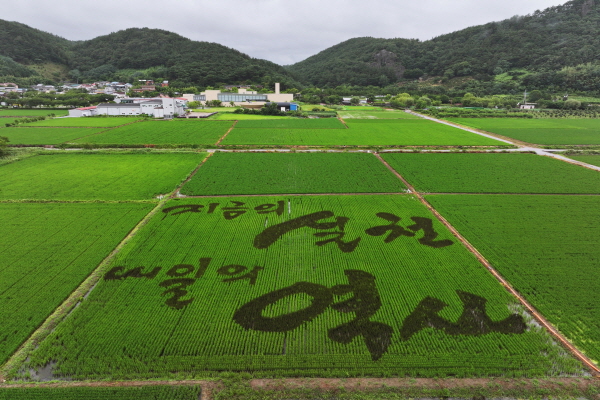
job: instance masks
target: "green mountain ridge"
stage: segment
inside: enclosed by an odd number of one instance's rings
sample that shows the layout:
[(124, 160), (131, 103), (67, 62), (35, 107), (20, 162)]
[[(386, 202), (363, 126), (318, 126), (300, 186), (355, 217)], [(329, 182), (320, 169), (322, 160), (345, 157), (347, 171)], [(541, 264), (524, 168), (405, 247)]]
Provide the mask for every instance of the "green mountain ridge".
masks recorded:
[[(327, 49), (302, 61), (287, 67), (302, 82), (319, 86), (336, 86), (344, 84), (381, 86), (398, 81), (398, 71), (403, 71), (401, 78), (416, 78), (425, 75), (453, 77), (479, 75), (493, 76), (515, 68), (524, 68), (535, 71), (556, 71), (566, 67), (598, 62), (600, 58), (600, 8), (593, 0), (573, 0), (561, 5), (552, 7), (524, 16), (516, 16), (505, 20), (467, 28), (425, 41), (401, 39), (383, 39), (367, 37), (351, 39)], [(385, 51), (388, 63), (381, 64), (381, 54)]]
[(600, 6), (596, 0), (572, 0), (563, 4), (527, 15), (470, 27), (425, 41), (398, 38), (386, 39), (367, 37), (349, 39), (295, 64), (283, 67), (269, 61), (255, 58), (219, 44), (192, 40), (164, 30), (144, 28), (131, 28), (84, 41), (70, 41), (16, 22), (0, 21), (0, 81), (10, 81), (10, 77), (38, 81), (44, 64), (53, 65), (55, 81), (59, 77), (82, 81), (115, 80), (134, 82), (138, 79), (168, 79), (176, 86), (195, 85), (202, 87), (237, 83), (259, 83), (269, 85), (281, 81), (283, 88), (310, 86), (331, 87), (346, 85), (384, 87), (424, 77), (438, 77), (442, 82), (463, 77), (474, 78), (491, 86), (496, 82), (500, 93), (510, 87), (514, 91), (525, 85), (529, 88), (570, 88), (583, 91), (600, 91)]
[(33, 66), (47, 63), (58, 64), (71, 71), (68, 77), (85, 81), (102, 80), (116, 80), (133, 81), (137, 79), (164, 79), (172, 81), (179, 85), (192, 85), (206, 86), (220, 83), (245, 82), (272, 84), (276, 81), (288, 87), (299, 85), (283, 67), (269, 61), (253, 58), (234, 49), (215, 43), (194, 41), (164, 30), (144, 28), (131, 28), (83, 41), (70, 41), (17, 22), (0, 20), (0, 81), (7, 80), (11, 77), (27, 77), (40, 78)]

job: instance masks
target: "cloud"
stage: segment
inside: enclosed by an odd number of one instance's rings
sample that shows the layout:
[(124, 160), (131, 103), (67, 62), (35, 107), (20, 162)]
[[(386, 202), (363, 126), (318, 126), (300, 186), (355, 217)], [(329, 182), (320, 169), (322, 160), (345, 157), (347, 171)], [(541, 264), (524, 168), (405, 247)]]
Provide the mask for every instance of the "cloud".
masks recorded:
[(473, 0), (422, 0), (418, 1), (362, 0), (305, 0), (299, 3), (280, 0), (178, 0), (170, 2), (155, 0), (105, 0), (98, 2), (75, 0), (64, 0), (53, 2), (46, 0), (0, 0), (3, 19), (16, 21), (73, 40), (85, 40), (132, 27), (145, 27), (169, 30), (194, 40), (216, 42), (243, 52), (253, 57), (266, 59), (281, 64), (295, 63), (338, 43), (354, 37), (368, 36), (390, 38), (416, 38), (425, 40), (471, 26), (530, 13), (565, 2), (550, 0), (488, 0), (484, 2)]

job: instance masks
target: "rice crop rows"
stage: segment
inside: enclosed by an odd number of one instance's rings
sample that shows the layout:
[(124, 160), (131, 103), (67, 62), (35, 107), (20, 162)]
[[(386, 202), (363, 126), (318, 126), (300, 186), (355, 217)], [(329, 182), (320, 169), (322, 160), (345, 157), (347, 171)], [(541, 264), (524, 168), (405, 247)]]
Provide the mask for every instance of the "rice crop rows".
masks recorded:
[[(57, 128), (35, 127), (11, 127), (2, 131), (2, 136), (8, 137), (11, 145), (19, 144), (30, 145), (54, 145), (70, 141), (100, 132), (107, 128)], [(0, 119), (1, 124), (4, 120)]]
[(35, 109), (0, 109), (0, 117), (10, 116), (11, 117), (19, 117), (46, 116), (50, 114), (54, 114), (57, 116), (64, 116), (68, 115), (68, 110), (57, 110)]
[(63, 118), (47, 119), (42, 121), (38, 121), (26, 124), (26, 126), (58, 127), (116, 127), (142, 120), (138, 117), (81, 117), (79, 118)]
[(185, 120), (187, 121), (146, 121), (129, 125), (108, 131), (98, 135), (91, 136), (77, 140), (76, 143), (109, 144), (151, 144), (162, 145), (166, 144), (197, 145), (214, 145), (229, 129), (233, 122), (225, 121)]
[(527, 142), (544, 145), (595, 145), (600, 144), (600, 119), (522, 119), (500, 118), (450, 118), (449, 121)]
[(76, 154), (60, 154), (40, 155), (12, 163), (0, 166), (0, 199), (93, 200), (151, 200), (158, 195), (171, 192), (192, 172), (203, 159), (206, 154), (198, 153), (183, 153), (113, 154), (80, 153)]
[[(229, 121), (240, 120), (270, 120), (287, 119), (290, 117), (284, 116), (272, 116), (252, 114), (238, 114), (230, 112), (219, 112), (207, 118), (209, 120), (225, 120)], [(202, 110), (198, 111), (202, 113)], [(211, 112), (208, 109), (207, 112)]]
[(228, 153), (218, 152), (211, 157), (182, 189), (180, 193), (188, 195), (263, 194), (301, 193), (381, 193), (400, 192), (406, 190), (404, 184), (398, 179), (372, 154), (362, 153)]
[(390, 146), (440, 146), (444, 145), (485, 146), (505, 145), (495, 140), (445, 125), (425, 120), (347, 120), (348, 129), (264, 129), (254, 128), (238, 129), (237, 125), (221, 144), (239, 145), (243, 144), (252, 145), (317, 145), (321, 146), (338, 145), (352, 145), (369, 146), (373, 145)]
[(468, 193), (580, 193), (591, 194), (600, 193), (600, 172), (591, 170), (552, 158), (530, 154), (488, 153), (396, 153), (394, 154), (381, 154), (384, 159), (419, 191), (439, 193), (451, 192)]
[(288, 119), (272, 120), (265, 120), (243, 121), (238, 122), (235, 127), (237, 129), (244, 129), (248, 128), (253, 129), (347, 129), (337, 118), (309, 119), (298, 119), (286, 118)]
[(275, 371), (279, 374), (338, 374), (391, 374), (419, 376), (539, 376), (580, 372), (580, 365), (556, 346), (544, 331), (534, 326), (506, 291), (415, 197), (409, 195), (381, 196), (250, 197), (187, 199), (172, 200), (132, 240), (112, 262), (107, 273), (85, 301), (31, 355), (26, 367), (37, 368), (51, 364), (53, 376), (80, 379), (170, 377), (181, 373), (193, 378), (209, 371)]
[(153, 206), (152, 204), (48, 204), (0, 203), (0, 273), (2, 277), (0, 284), (0, 361), (4, 362), (18, 347), (44, 320), (87, 276), (109, 253)]
[(596, 196), (504, 196), (500, 195), (458, 196), (431, 195), (426, 197), (492, 264), (535, 307), (557, 328), (589, 357), (597, 362), (600, 358), (600, 307), (597, 301), (597, 295), (600, 290), (600, 282), (597, 278), (600, 255), (598, 240), (600, 236), (600, 198)]
[(586, 163), (597, 166), (600, 166), (600, 155), (595, 154), (597, 155), (567, 155), (569, 158)]
[(84, 386), (80, 387), (41, 387), (37, 388), (33, 387), (17, 388), (0, 388), (0, 400), (196, 400), (200, 399), (201, 389), (199, 386), (186, 386), (157, 385), (153, 386), (141, 386), (137, 387), (123, 386), (89, 387)]
[(342, 111), (338, 112), (339, 116), (344, 119), (421, 119), (421, 117), (415, 115), (404, 111), (388, 111), (381, 110), (377, 111)]

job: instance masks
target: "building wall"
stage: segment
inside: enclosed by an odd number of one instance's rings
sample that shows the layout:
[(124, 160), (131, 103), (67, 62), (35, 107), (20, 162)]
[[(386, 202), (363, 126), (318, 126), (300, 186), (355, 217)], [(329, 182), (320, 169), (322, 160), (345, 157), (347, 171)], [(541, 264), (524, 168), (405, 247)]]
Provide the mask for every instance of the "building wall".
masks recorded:
[(141, 109), (139, 106), (135, 107), (125, 104), (119, 107), (97, 107), (97, 113), (101, 115), (109, 115), (113, 116), (126, 115), (141, 115)]
[(293, 94), (281, 94), (269, 93), (271, 94), (267, 94), (268, 100), (272, 102), (293, 102)]

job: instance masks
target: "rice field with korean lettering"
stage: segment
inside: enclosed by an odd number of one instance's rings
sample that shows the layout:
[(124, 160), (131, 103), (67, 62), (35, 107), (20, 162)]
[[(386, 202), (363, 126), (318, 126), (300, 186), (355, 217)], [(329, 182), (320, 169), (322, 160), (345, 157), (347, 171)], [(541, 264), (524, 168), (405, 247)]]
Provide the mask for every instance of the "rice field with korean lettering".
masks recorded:
[(250, 371), (256, 376), (313, 376), (390, 375), (431, 377), (456, 376), (541, 376), (582, 373), (580, 365), (535, 324), (510, 295), (464, 246), (445, 228), (414, 195), (321, 196), (268, 196), (171, 199), (102, 271), (103, 278), (83, 302), (30, 354), (25, 368), (51, 368), (54, 379), (120, 379), (198, 377), (220, 371)]

